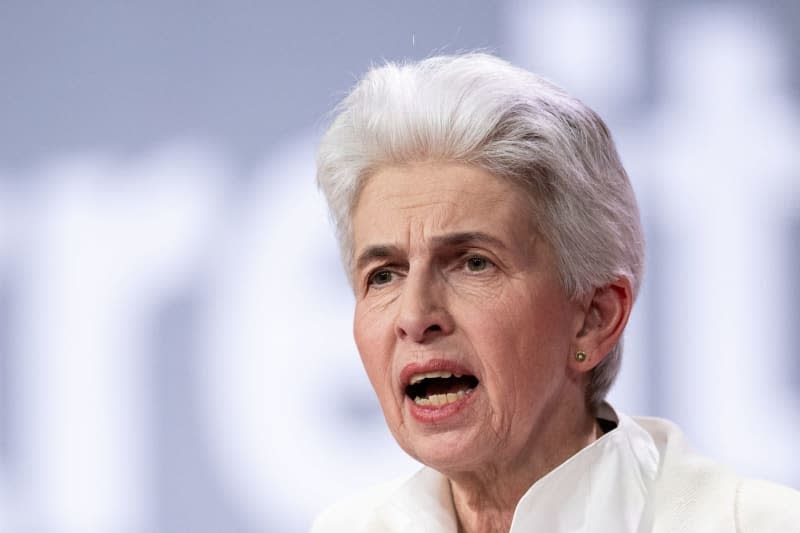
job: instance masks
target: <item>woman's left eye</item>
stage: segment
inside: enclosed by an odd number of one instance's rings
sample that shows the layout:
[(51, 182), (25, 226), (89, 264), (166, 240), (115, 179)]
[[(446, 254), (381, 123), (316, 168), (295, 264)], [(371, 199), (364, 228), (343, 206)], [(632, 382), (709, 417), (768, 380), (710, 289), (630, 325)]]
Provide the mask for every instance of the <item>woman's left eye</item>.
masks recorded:
[(485, 270), (491, 266), (491, 262), (485, 258), (480, 256), (471, 256), (466, 259), (465, 266), (468, 271), (475, 272), (479, 272)]

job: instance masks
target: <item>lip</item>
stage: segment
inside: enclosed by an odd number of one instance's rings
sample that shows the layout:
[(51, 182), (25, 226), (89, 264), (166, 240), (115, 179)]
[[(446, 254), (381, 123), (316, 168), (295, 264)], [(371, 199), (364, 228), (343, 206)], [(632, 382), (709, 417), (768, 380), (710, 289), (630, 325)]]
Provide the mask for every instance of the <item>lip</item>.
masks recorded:
[(464, 396), (454, 402), (443, 405), (432, 406), (434, 405), (424, 406), (418, 405), (404, 392), (414, 374), (429, 372), (444, 371), (462, 375), (476, 375), (471, 370), (453, 361), (442, 359), (433, 359), (423, 362), (407, 364), (402, 370), (400, 376), (403, 396), (405, 404), (413, 418), (421, 423), (432, 424), (442, 422), (460, 412), (468, 406), (479, 392), (478, 388), (473, 389)]
[(415, 374), (438, 371), (445, 371), (461, 375), (475, 375), (473, 371), (453, 361), (442, 359), (432, 359), (427, 361), (410, 363), (401, 370), (400, 377), (402, 392), (405, 396), (405, 389), (409, 384), (411, 379)]
[(412, 417), (419, 422), (427, 424), (433, 424), (443, 422), (459, 413), (469, 406), (480, 391), (477, 388), (472, 390), (464, 396), (454, 402), (448, 404), (437, 406), (424, 406), (418, 405), (409, 397), (405, 396), (405, 403)]

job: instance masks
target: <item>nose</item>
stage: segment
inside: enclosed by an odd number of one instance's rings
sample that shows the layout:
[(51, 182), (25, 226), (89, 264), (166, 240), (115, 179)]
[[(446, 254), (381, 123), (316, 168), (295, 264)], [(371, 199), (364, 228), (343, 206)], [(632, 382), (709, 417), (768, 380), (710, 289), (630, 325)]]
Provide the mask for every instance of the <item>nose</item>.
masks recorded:
[(400, 304), (395, 326), (395, 333), (399, 339), (416, 343), (427, 343), (439, 337), (449, 335), (454, 330), (454, 321), (448, 309), (445, 288), (431, 276), (422, 274), (418, 275), (410, 273), (406, 278), (400, 298)]

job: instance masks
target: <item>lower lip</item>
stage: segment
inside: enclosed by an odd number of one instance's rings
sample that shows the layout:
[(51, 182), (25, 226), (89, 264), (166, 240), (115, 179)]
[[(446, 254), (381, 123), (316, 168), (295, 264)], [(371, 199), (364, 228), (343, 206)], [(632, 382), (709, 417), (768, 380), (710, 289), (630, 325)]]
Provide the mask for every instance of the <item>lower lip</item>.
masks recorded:
[(454, 402), (443, 405), (431, 406), (417, 405), (410, 397), (406, 396), (406, 402), (413, 418), (420, 422), (430, 424), (441, 422), (456, 415), (468, 406), (472, 401), (478, 390), (478, 386)]

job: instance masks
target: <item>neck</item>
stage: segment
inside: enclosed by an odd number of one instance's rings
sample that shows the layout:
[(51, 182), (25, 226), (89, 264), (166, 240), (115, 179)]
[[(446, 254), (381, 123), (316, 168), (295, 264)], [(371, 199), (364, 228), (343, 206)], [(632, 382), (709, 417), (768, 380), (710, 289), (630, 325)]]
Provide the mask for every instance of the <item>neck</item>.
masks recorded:
[(459, 532), (467, 533), (480, 532), (509, 531), (517, 503), (532, 485), (576, 453), (596, 440), (601, 433), (596, 421), (584, 407), (581, 416), (575, 416), (576, 411), (553, 414), (543, 426), (534, 431), (523, 452), (514, 457), (499, 460), (476, 471), (449, 473), (454, 506), (459, 523)]

